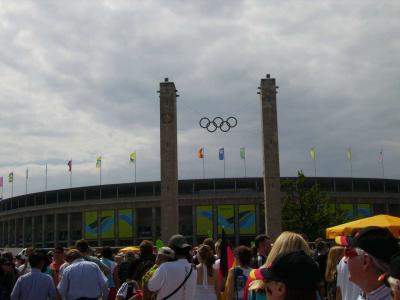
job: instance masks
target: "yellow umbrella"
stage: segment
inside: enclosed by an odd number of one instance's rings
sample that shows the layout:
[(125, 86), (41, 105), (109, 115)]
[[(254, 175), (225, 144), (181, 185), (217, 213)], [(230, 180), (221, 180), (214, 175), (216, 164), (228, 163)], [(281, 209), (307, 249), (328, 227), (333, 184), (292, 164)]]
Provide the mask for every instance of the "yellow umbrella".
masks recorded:
[(123, 253), (132, 252), (139, 253), (140, 251), (139, 247), (132, 246), (128, 246), (128, 247), (123, 248), (118, 251)]
[(364, 228), (370, 226), (376, 226), (388, 228), (396, 238), (400, 238), (400, 218), (388, 215), (377, 215), (375, 216), (361, 219), (343, 224), (332, 227), (326, 229), (326, 239), (333, 239), (338, 236), (345, 236), (349, 235), (355, 229), (359, 229)]

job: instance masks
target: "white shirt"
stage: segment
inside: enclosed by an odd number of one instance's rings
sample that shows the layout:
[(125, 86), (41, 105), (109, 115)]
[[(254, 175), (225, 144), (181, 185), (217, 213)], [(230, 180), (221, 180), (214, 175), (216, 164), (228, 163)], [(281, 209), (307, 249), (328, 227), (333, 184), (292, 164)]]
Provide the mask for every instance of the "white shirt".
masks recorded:
[[(163, 263), (156, 271), (151, 278), (148, 283), (148, 288), (150, 291), (157, 292), (157, 300), (162, 299), (167, 296), (180, 286), (180, 285), (184, 280), (187, 274), (189, 273), (192, 266), (186, 259), (179, 259), (176, 261)], [(194, 268), (191, 274), (185, 283), (174, 295), (169, 298), (171, 300), (180, 300), (193, 299), (196, 291), (197, 272)]]
[(337, 287), (339, 287), (341, 292), (342, 300), (353, 300), (357, 299), (360, 295), (361, 290), (359, 286), (349, 280), (349, 272), (347, 263), (345, 263), (345, 257), (343, 257), (339, 263), (337, 267)]
[(94, 298), (98, 298), (101, 294), (104, 300), (108, 298), (107, 278), (96, 264), (97, 263), (86, 261), (82, 258), (75, 260), (68, 266), (64, 269), (58, 288), (60, 295), (65, 299), (77, 299), (81, 297)]

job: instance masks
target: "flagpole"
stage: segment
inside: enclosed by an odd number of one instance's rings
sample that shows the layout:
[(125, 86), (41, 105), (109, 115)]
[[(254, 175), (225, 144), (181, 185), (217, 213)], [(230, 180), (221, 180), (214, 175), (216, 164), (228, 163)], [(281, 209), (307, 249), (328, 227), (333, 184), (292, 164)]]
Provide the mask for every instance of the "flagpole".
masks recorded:
[(243, 160), (244, 162), (244, 177), (248, 177), (246, 175), (246, 159), (245, 156)]
[(205, 154), (204, 147), (202, 148), (203, 150), (203, 155), (202, 159), (203, 161), (202, 160), (203, 172), (203, 179), (205, 179)]
[(225, 154), (224, 157), (224, 161), (223, 159), (224, 163), (224, 178), (226, 178), (226, 174), (225, 165)]
[(72, 188), (72, 169), (71, 167), (70, 176), (70, 188)]
[(47, 177), (48, 171), (47, 167), (47, 163), (46, 161), (45, 174), (45, 191), (47, 191)]
[(26, 194), (27, 196), (28, 188), (28, 169), (26, 169)]
[(100, 162), (100, 187), (102, 183), (102, 162)]
[(137, 172), (136, 165), (136, 157), (135, 155), (134, 168), (134, 194), (136, 197), (136, 187), (137, 179), (137, 175), (136, 170)]
[(381, 162), (382, 174), (382, 178), (386, 177), (384, 175), (384, 161), (383, 152), (383, 148), (381, 151)]
[(317, 176), (317, 172), (316, 165), (315, 156), (313, 160), (314, 168), (314, 174), (316, 178)]
[(11, 192), (11, 199), (13, 196), (13, 184), (14, 180), (12, 181)]

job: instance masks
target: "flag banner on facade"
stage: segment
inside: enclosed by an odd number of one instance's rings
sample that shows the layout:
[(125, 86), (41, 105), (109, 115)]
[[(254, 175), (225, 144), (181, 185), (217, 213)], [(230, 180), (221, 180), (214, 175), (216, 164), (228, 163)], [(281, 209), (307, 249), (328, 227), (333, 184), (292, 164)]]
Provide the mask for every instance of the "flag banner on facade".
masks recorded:
[(224, 160), (224, 148), (219, 148), (219, 160)]
[(10, 172), (8, 176), (8, 182), (11, 183), (13, 182), (13, 172)]
[(135, 163), (136, 161), (136, 151), (135, 151), (131, 153), (130, 156), (130, 161), (131, 163)]
[(204, 157), (204, 155), (203, 148), (199, 148), (197, 152), (197, 155), (198, 159), (203, 159)]
[(72, 160), (69, 160), (67, 164), (69, 168), (68, 171), (71, 172), (72, 172)]
[(3, 177), (0, 177), (0, 187), (3, 187)]
[(245, 159), (245, 149), (246, 148), (242, 147), (240, 149), (240, 157), (241, 159)]
[(96, 162), (96, 168), (101, 168), (102, 156), (98, 156), (100, 157), (97, 157)]
[(26, 179), (28, 179), (28, 169), (26, 169)]
[(350, 147), (347, 149), (347, 158), (350, 162), (352, 159), (352, 151)]
[(313, 147), (311, 147), (310, 152), (310, 158), (313, 160), (315, 160), (315, 148)]

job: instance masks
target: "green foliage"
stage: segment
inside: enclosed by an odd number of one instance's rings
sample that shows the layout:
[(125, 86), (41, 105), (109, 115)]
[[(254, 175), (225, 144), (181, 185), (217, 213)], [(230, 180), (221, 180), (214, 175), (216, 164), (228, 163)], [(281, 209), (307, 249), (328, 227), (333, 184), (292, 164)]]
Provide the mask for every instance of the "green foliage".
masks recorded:
[(283, 229), (305, 234), (311, 242), (312, 241), (319, 237), (325, 238), (325, 229), (331, 226), (341, 223), (341, 217), (338, 217), (333, 204), (334, 203), (329, 196), (321, 192), (318, 185), (315, 184), (311, 187), (305, 187), (305, 175), (300, 171), (296, 180), (289, 180), (283, 183), (283, 192), (284, 190), (282, 217), (283, 225)]

